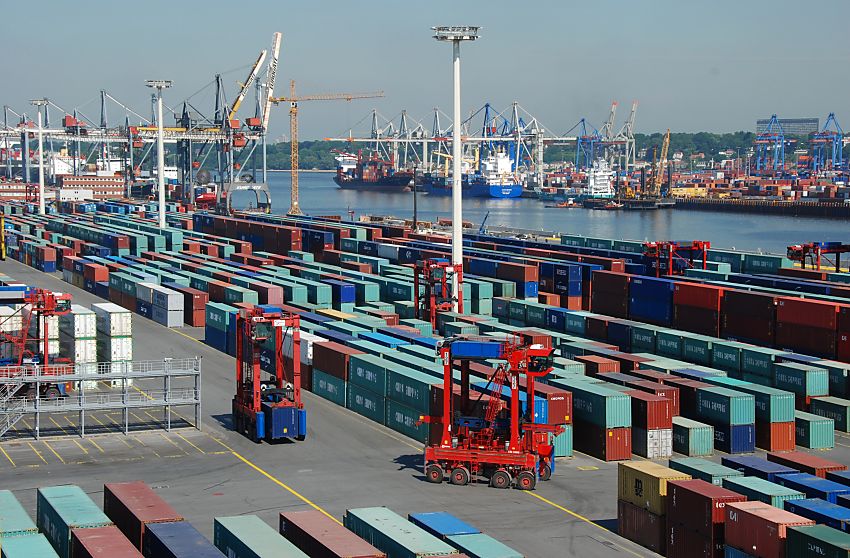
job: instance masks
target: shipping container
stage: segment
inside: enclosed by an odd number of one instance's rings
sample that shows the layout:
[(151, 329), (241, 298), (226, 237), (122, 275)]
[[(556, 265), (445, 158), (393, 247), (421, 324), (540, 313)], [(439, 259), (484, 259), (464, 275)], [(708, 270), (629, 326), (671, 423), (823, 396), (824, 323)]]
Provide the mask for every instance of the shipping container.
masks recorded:
[(666, 525), (665, 518), (649, 511), (628, 501), (618, 500), (617, 529), (618, 534), (623, 537), (662, 555), (665, 553), (666, 543)]
[(778, 484), (804, 493), (807, 498), (819, 498), (827, 501), (831, 503), (836, 503), (837, 496), (850, 494), (850, 487), (836, 482), (812, 475), (808, 473), (789, 473), (776, 475), (774, 481)]
[(787, 528), (786, 554), (788, 558), (844, 558), (850, 556), (850, 534), (842, 532), (824, 525), (813, 525), (809, 526), (795, 526)]
[(103, 506), (104, 512), (115, 525), (137, 548), (141, 549), (146, 525), (152, 523), (183, 521), (182, 517), (149, 486), (141, 481), (123, 483), (104, 483), (104, 497)]
[(793, 422), (756, 422), (756, 447), (769, 451), (791, 451), (795, 449), (796, 441), (796, 424)]
[(230, 516), (214, 518), (213, 535), (213, 544), (229, 558), (308, 558), (308, 555), (303, 552), (296, 546), (255, 515)]
[(325, 514), (317, 510), (293, 512), (281, 512), (280, 517), (280, 524), (279, 531), (283, 536), (312, 558), (386, 558), (386, 554), (366, 542)]
[(59, 558), (59, 556), (44, 535), (40, 534), (30, 534), (15, 537), (3, 538), (0, 548), (0, 558)]
[(158, 523), (147, 524), (142, 552), (145, 558), (223, 558), (223, 554), (199, 532), (191, 525), (183, 520), (178, 522)]
[(711, 387), (697, 390), (698, 415), (713, 423), (717, 428), (717, 424), (728, 425), (749, 425), (755, 423), (755, 404), (753, 395), (721, 387)]
[(664, 515), (666, 510), (667, 480), (689, 480), (692, 476), (652, 462), (644, 462), (618, 463), (618, 499), (628, 502), (659, 516)]
[(474, 534), (481, 533), (478, 529), (470, 525), (447, 512), (429, 512), (425, 513), (416, 513), (408, 514), (408, 520), (435, 536), (445, 539), (447, 536)]
[(757, 501), (779, 508), (783, 508), (783, 502), (787, 500), (804, 499), (805, 495), (803, 493), (757, 477), (744, 476), (742, 477), (731, 477), (723, 479), (723, 487), (745, 496), (750, 500)]
[(650, 459), (658, 459), (669, 458), (672, 454), (672, 428), (648, 430), (640, 427), (632, 427), (632, 452), (636, 455)]
[(84, 529), (73, 529), (72, 534), (70, 558), (142, 558), (142, 554), (123, 534), (117, 527), (113, 526)]
[(718, 525), (716, 531), (710, 536), (704, 536), (681, 524), (667, 520), (666, 553), (667, 558), (722, 558), (723, 544), (723, 539), (721, 530), (722, 526)]
[(478, 533), (474, 534), (468, 534), (450, 535), (445, 538), (447, 542), (458, 549), (470, 558), (525, 558), (522, 554), (484, 533)]
[(778, 508), (759, 502), (728, 503), (725, 508), (725, 543), (736, 548), (758, 557), (797, 558), (797, 554), (786, 554), (785, 547), (786, 529), (793, 526), (808, 525), (814, 525), (813, 521)]
[(417, 558), (421, 556), (448, 555), (455, 553), (456, 549), (383, 506), (376, 508), (359, 508), (346, 510), (343, 520), (344, 526), (373, 546), (386, 553), (389, 558)]
[(713, 426), (682, 417), (674, 417), (672, 420), (673, 428), (673, 450), (684, 455), (694, 457), (712, 455), (714, 448), (714, 430)]
[(789, 452), (787, 453), (767, 453), (767, 459), (772, 462), (788, 466), (796, 469), (801, 472), (806, 472), (825, 479), (827, 471), (842, 471), (847, 470), (847, 465), (842, 464), (803, 452)]
[(818, 498), (811, 498), (800, 500), (789, 500), (784, 503), (785, 509), (790, 512), (812, 520), (819, 524), (823, 524), (833, 528), (846, 532), (850, 531), (850, 509), (826, 501)]
[(796, 443), (803, 447), (811, 449), (829, 449), (835, 446), (834, 421), (831, 419), (808, 413), (801, 411), (795, 411)]
[(109, 519), (79, 487), (71, 485), (39, 488), (37, 492), (37, 500), (36, 523), (39, 529), (48, 539), (54, 548), (61, 557), (66, 558), (70, 556), (71, 531), (76, 529), (108, 526), (112, 524)]
[(752, 456), (731, 456), (721, 458), (722, 465), (740, 471), (746, 476), (758, 477), (773, 482), (776, 474), (786, 474), (799, 472), (797, 469), (769, 461), (760, 457)]
[(828, 373), (826, 369), (815, 366), (791, 362), (774, 363), (774, 383), (777, 388), (786, 390), (801, 396), (812, 397), (825, 396), (829, 394), (829, 386)]
[(573, 443), (575, 450), (579, 451), (604, 461), (617, 461), (630, 459), (632, 454), (632, 444), (631, 427), (612, 428), (608, 429), (589, 422), (575, 421), (573, 433)]
[(732, 454), (751, 453), (755, 451), (755, 424), (745, 424), (743, 425), (715, 425), (714, 431), (715, 437), (715, 448), (721, 451)]
[(570, 391), (573, 395), (573, 413), (575, 419), (585, 421), (607, 429), (631, 426), (631, 404), (629, 396), (599, 384), (593, 384), (580, 380), (560, 378), (549, 380), (551, 385)]
[(0, 536), (4, 539), (11, 537), (29, 535), (37, 533), (37, 529), (36, 525), (32, 520), (29, 514), (18, 501), (12, 492), (8, 490), (0, 490)]
[(681, 524), (705, 537), (711, 537), (715, 535), (718, 525), (722, 525), (725, 521), (724, 506), (730, 503), (746, 501), (746, 497), (700, 479), (680, 481), (670, 481), (667, 486), (668, 492), (666, 514), (668, 522)]
[(850, 431), (850, 401), (836, 397), (818, 397), (811, 400), (810, 411), (812, 414), (828, 418), (834, 420), (834, 429), (839, 431), (846, 432)]
[(669, 467), (689, 475), (694, 479), (698, 479), (717, 486), (722, 486), (723, 479), (727, 478), (744, 476), (743, 472), (708, 460), (694, 457), (685, 457), (683, 458), (675, 458), (669, 460)]

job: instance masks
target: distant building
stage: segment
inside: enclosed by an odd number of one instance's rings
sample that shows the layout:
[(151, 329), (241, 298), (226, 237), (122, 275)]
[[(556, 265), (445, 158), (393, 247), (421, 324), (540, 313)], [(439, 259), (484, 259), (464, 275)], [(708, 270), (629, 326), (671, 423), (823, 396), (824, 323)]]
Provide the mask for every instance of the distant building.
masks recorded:
[[(805, 136), (815, 132), (819, 131), (819, 118), (796, 118), (792, 119), (777, 119), (785, 135)], [(759, 119), (756, 123), (756, 134), (763, 134), (767, 129), (770, 119)]]

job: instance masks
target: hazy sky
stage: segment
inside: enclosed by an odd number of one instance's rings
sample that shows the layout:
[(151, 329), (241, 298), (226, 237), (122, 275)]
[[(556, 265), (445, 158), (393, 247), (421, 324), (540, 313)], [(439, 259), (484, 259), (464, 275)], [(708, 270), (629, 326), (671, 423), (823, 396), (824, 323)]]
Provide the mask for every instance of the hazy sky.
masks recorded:
[[(756, 118), (819, 116), (822, 122), (831, 110), (850, 128), (850, 109), (846, 106), (850, 67), (845, 41), (850, 13), (849, 0), (820, 0), (809, 3), (789, 0), (623, 0), (507, 2), (467, 0), (251, 1), (147, 0), (132, 3), (121, 0), (46, 0), (3, 2), (5, 54), (0, 59), (3, 78), (2, 102), (19, 112), (31, 109), (29, 99), (46, 96), (65, 108), (81, 107), (89, 117), (98, 118), (100, 88), (146, 116), (150, 113), (149, 91), (143, 86), (145, 78), (173, 78), (176, 87), (166, 93), (166, 103), (174, 106), (223, 72), (229, 100), (261, 49), (268, 48), (274, 30), (284, 34), (276, 91), (283, 95), (294, 78), (300, 93), (385, 91), (386, 98), (346, 102), (319, 102), (301, 104), (301, 140), (341, 134), (367, 116), (372, 107), (390, 119), (406, 108), (412, 117), (424, 119), (429, 128), (432, 107), (451, 113), (451, 46), (432, 40), (431, 25), (481, 25), (481, 39), (462, 47), (464, 113), (489, 102), (500, 109), (515, 100), (553, 132), (565, 132), (583, 116), (599, 128), (613, 99), (619, 100), (618, 127), (626, 117), (633, 98), (639, 101), (636, 131), (718, 131), (753, 130)], [(272, 136), (288, 133), (287, 108), (281, 105), (272, 116)], [(212, 90), (208, 89), (192, 99), (201, 109), (212, 111)], [(108, 108), (112, 122), (123, 121), (124, 110), (114, 104)], [(253, 97), (239, 113), (243, 117), (253, 112)]]

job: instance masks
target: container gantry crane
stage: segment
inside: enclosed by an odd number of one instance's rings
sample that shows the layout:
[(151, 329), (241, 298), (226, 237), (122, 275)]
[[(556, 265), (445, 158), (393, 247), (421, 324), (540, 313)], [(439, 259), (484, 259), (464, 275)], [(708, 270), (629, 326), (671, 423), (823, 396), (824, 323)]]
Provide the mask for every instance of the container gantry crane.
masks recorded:
[[(458, 304), (458, 313), (463, 313), (463, 298), (462, 294), (463, 268), (462, 264), (453, 264), (447, 259), (439, 258), (416, 261), (414, 272), (414, 295), (416, 300), (415, 309), (417, 319), (429, 321), (433, 328), (437, 328), (437, 315), (440, 313), (453, 311), (455, 301)], [(457, 275), (458, 293), (452, 293), (452, 275)]]
[[(544, 377), (552, 370), (553, 350), (540, 345), (530, 345), (516, 336), (502, 340), (457, 336), (444, 341), (438, 348), (444, 367), (442, 416), (422, 416), (420, 421), (440, 430), (440, 440), (426, 446), (424, 455), (425, 477), (431, 483), (442, 483), (447, 477), (453, 485), (466, 485), (480, 475), (488, 478), (491, 487), (506, 489), (512, 486), (522, 490), (534, 490), (538, 479), (549, 480), (553, 469), (552, 449), (548, 436), (561, 432), (563, 427), (534, 423), (535, 379)], [(491, 378), (492, 393), (483, 418), (459, 416), (461, 412), (469, 409), (469, 361), (495, 359), (502, 361)], [(501, 424), (497, 417), (502, 413), (502, 389), (505, 384), (509, 385), (508, 426)], [(454, 363), (460, 361), (460, 408), (454, 408)], [(526, 376), (527, 413), (521, 414), (519, 376)]]
[[(795, 245), (787, 247), (787, 257), (793, 261), (799, 261), (805, 270), (808, 262), (810, 269), (821, 270), (823, 263), (830, 264), (834, 264), (836, 274), (841, 271), (841, 254), (850, 252), (850, 244), (846, 244), (839, 242), (810, 242), (810, 243)], [(834, 261), (830, 261), (827, 255), (834, 255)]]
[(648, 242), (643, 244), (644, 255), (655, 269), (656, 278), (665, 275), (681, 275), (684, 269), (694, 268), (697, 261), (701, 262), (702, 269), (707, 269), (707, 253), (710, 248), (710, 242), (695, 240), (690, 242), (680, 241), (668, 241)]
[(290, 80), (290, 93), (288, 97), (278, 97), (270, 99), (275, 105), (286, 101), (291, 105), (289, 110), (290, 122), (291, 168), (291, 205), (288, 213), (294, 215), (302, 215), (299, 203), (298, 176), (299, 163), (298, 130), (298, 103), (306, 101), (327, 101), (340, 100), (351, 101), (355, 99), (376, 98), (385, 96), (382, 91), (367, 93), (344, 93), (318, 94), (297, 96), (295, 89), (295, 80)]
[[(300, 316), (281, 312), (267, 312), (257, 307), (241, 310), (237, 316), (236, 393), (232, 402), (234, 428), (255, 442), (288, 438), (299, 440), (305, 439), (307, 414), (301, 399), (300, 348)], [(274, 358), (274, 377), (270, 380), (262, 380), (261, 359), (262, 346), (272, 342)], [(287, 370), (283, 356), (283, 345), (287, 336), (291, 337), (293, 353), (291, 370)]]

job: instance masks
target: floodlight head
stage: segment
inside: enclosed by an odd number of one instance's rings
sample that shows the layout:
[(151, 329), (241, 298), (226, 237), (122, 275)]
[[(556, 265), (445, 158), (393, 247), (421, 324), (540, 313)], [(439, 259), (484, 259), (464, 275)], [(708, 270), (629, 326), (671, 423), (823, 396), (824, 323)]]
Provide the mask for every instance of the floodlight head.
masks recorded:
[(479, 26), (439, 26), (431, 28), (434, 32), (434, 38), (440, 41), (469, 41), (477, 39), (478, 37)]
[(34, 99), (29, 102), (34, 106), (43, 106), (48, 104), (48, 100), (45, 98), (41, 98), (43, 99)]
[(155, 88), (159, 89), (170, 88), (174, 82), (172, 80), (146, 80), (145, 85), (151, 88)]

